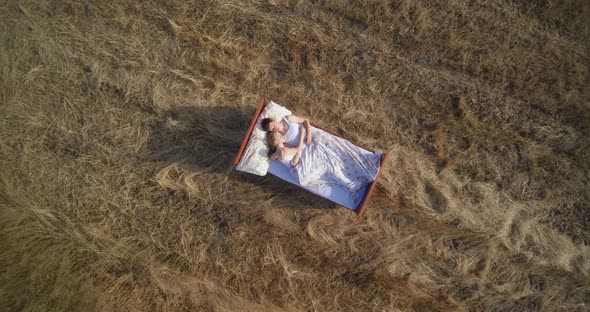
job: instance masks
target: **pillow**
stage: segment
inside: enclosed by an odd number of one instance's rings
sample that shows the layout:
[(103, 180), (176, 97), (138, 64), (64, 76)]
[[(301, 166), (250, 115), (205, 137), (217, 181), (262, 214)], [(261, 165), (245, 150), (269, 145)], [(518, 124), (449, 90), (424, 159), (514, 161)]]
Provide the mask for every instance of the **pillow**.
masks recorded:
[(291, 111), (280, 105), (270, 100), (261, 113), (252, 132), (250, 139), (240, 161), (236, 167), (236, 169), (242, 171), (262, 176), (266, 175), (267, 172), (270, 165), (270, 160), (268, 157), (268, 152), (269, 148), (266, 141), (266, 133), (262, 128), (261, 123), (264, 118), (271, 118), (275, 120), (279, 120), (286, 116), (291, 114)]

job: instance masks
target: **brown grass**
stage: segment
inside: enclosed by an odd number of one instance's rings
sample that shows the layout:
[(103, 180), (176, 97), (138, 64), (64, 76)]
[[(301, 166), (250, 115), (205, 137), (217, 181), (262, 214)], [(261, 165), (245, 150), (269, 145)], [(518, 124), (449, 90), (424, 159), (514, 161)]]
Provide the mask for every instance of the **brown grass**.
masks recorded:
[[(589, 71), (589, 6), (583, 1), (408, 1), (240, 1), (213, 0), (207, 1), (3, 1), (0, 13), (0, 311), (578, 311), (586, 311), (590, 306)], [(363, 144), (388, 151), (391, 155), (364, 218), (271, 177), (258, 177), (234, 171), (231, 164), (258, 100), (271, 98), (319, 124)]]

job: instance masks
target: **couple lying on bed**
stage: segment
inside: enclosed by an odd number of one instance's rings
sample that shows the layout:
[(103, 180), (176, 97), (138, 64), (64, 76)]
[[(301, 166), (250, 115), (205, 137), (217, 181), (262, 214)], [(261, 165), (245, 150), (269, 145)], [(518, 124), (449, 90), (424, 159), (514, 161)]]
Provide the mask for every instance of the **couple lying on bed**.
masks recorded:
[(278, 121), (267, 118), (262, 121), (262, 127), (267, 133), (267, 139), (270, 146), (269, 157), (273, 160), (278, 160), (289, 168), (292, 175), (302, 186), (321, 187), (330, 184), (337, 184), (346, 188), (351, 192), (356, 192), (375, 179), (380, 167), (381, 151), (375, 153), (367, 151), (342, 138), (330, 134), (320, 129), (315, 128), (312, 136), (312, 128), (307, 118), (298, 117), (293, 115), (289, 115)]

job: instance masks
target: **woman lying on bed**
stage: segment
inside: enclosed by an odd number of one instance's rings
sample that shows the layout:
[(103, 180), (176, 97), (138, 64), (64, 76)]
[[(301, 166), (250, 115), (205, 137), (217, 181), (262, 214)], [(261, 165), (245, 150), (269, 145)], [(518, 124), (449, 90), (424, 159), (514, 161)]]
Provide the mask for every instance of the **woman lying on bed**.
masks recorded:
[[(362, 149), (344, 139), (314, 128), (313, 140), (310, 134), (311, 127), (307, 125), (302, 126), (294, 122), (289, 124), (285, 134), (275, 131), (268, 132), (267, 137), (270, 147), (269, 155), (271, 159), (278, 160), (289, 168), (293, 177), (303, 186), (322, 187), (331, 184), (339, 184), (354, 193), (370, 182), (374, 180), (379, 170), (381, 152), (373, 153)], [(308, 138), (309, 144), (303, 145), (304, 137)], [(286, 135), (290, 135), (292, 140), (288, 141)], [(293, 138), (297, 143), (293, 145)]]

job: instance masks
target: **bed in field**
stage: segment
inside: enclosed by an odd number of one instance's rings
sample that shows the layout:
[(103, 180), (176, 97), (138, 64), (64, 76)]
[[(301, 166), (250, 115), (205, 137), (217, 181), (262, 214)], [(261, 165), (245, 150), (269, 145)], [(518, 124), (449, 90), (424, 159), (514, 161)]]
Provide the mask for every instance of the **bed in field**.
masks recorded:
[[(380, 159), (375, 160), (380, 164), (375, 178), (372, 182), (365, 184), (353, 193), (346, 188), (337, 184), (330, 184), (319, 187), (305, 186), (300, 184), (293, 176), (288, 168), (278, 160), (270, 160), (267, 155), (268, 147), (265, 136), (265, 132), (262, 129), (261, 123), (262, 119), (269, 117), (279, 121), (282, 117), (292, 114), (289, 110), (282, 106), (271, 101), (267, 103), (265, 100), (262, 100), (257, 109), (250, 123), (250, 125), (239, 150), (234, 160), (237, 170), (263, 176), (269, 173), (285, 181), (296, 185), (306, 190), (344, 207), (354, 210), (359, 217), (364, 213), (367, 203), (372, 193), (381, 172), (382, 165), (388, 154), (382, 153)], [(312, 124), (312, 136), (325, 137), (331, 137), (335, 140), (354, 145), (359, 154), (374, 154), (375, 151), (365, 148), (327, 130), (321, 128)]]

